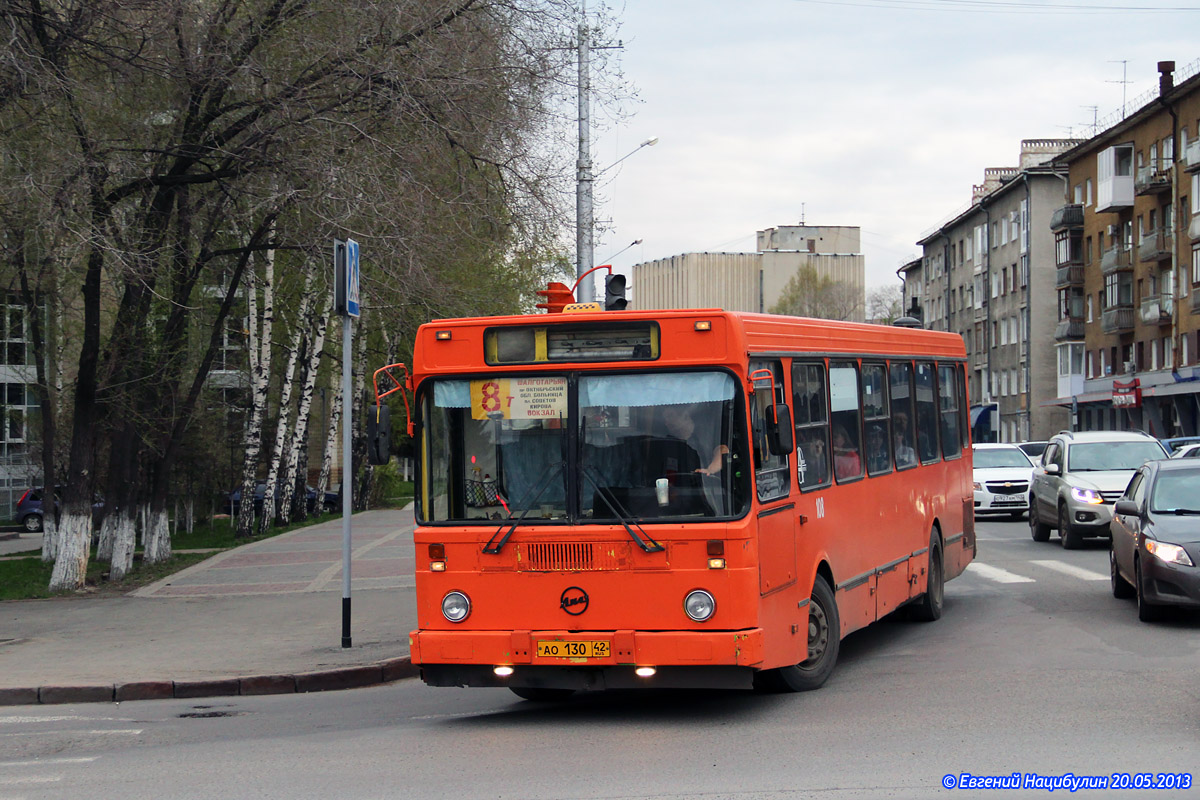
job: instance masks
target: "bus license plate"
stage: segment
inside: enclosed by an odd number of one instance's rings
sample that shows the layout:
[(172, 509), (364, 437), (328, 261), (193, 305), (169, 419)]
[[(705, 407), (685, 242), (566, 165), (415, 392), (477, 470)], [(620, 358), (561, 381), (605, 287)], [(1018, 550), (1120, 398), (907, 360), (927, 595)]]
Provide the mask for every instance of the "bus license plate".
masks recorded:
[(610, 641), (573, 641), (539, 640), (537, 644), (537, 657), (579, 658), (607, 658), (610, 654)]

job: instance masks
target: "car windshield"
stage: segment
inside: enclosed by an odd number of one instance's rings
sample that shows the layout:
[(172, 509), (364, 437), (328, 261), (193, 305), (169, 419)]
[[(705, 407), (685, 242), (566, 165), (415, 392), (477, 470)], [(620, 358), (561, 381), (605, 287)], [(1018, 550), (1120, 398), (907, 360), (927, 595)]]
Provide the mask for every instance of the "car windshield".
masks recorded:
[(1200, 469), (1160, 471), (1151, 493), (1151, 510), (1155, 512), (1164, 512), (1169, 513), (1200, 510)]
[(1024, 453), (1032, 458), (1040, 456), (1045, 450), (1049, 442), (1030, 442), (1017, 445)]
[(1069, 447), (1069, 472), (1117, 470), (1136, 470), (1147, 461), (1165, 458), (1165, 454), (1161, 446), (1155, 441), (1134, 441), (1130, 442), (1102, 442), (1076, 443)]
[(468, 379), (438, 379), (423, 391), (422, 413), (428, 459), (421, 501), (422, 518), (431, 521), (471, 521), (523, 519), (528, 523), (596, 520), (607, 522), (688, 517), (726, 517), (740, 514), (750, 493), (744, 404), (732, 375), (721, 371), (663, 373), (502, 375)]
[(976, 448), (973, 453), (973, 467), (978, 468), (994, 468), (1017, 467), (1030, 468), (1032, 464), (1022, 451), (1015, 447), (1010, 448)]

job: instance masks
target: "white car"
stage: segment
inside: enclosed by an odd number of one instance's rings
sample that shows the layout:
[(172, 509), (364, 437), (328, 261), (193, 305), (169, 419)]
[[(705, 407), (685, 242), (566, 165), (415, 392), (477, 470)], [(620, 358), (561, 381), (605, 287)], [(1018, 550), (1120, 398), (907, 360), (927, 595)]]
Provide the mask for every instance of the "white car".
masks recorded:
[(1008, 513), (1015, 521), (1027, 512), (1030, 506), (1030, 491), (1033, 469), (1033, 464), (1023, 451), (1015, 445), (981, 443), (972, 445), (973, 455), (974, 509), (976, 514), (995, 513)]
[(1187, 459), (1200, 458), (1200, 443), (1194, 443), (1190, 444), (1184, 444), (1174, 451), (1169, 457), (1171, 459)]

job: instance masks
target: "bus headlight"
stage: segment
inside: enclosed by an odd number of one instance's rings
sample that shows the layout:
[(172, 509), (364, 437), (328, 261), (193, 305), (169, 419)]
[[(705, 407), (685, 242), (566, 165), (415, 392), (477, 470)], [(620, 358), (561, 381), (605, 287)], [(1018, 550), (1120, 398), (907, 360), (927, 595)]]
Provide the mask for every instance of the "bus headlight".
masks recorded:
[(697, 622), (703, 622), (711, 618), (715, 610), (715, 601), (712, 595), (707, 591), (698, 589), (691, 592), (685, 597), (684, 606), (685, 613), (693, 620)]
[(441, 605), (443, 614), (448, 621), (456, 623), (463, 621), (470, 614), (470, 602), (467, 596), (461, 592), (453, 591), (445, 595)]

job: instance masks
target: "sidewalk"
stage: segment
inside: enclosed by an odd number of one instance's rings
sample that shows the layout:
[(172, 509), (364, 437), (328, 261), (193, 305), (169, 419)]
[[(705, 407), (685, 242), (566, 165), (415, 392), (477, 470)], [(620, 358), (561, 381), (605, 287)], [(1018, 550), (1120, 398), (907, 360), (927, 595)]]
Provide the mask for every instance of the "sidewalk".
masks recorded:
[(416, 627), (412, 510), (384, 510), (359, 513), (352, 518), (352, 648), (342, 648), (342, 522), (339, 518), (225, 552), (123, 597), (75, 597), (0, 603), (0, 705), (310, 691), (368, 685), (416, 674), (409, 662), (408, 633)]

